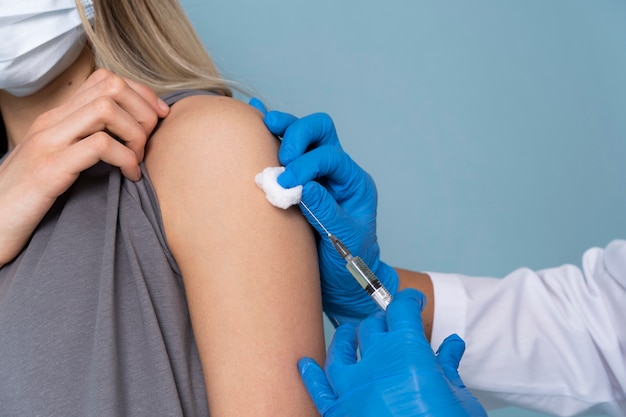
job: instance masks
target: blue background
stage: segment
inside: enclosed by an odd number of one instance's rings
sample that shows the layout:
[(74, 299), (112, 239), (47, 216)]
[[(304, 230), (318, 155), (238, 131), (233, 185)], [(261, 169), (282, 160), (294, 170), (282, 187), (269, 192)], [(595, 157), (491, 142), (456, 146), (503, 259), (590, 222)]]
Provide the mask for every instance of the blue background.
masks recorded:
[[(430, 270), (501, 277), (517, 267), (545, 268), (566, 263), (578, 264), (586, 247), (606, 245), (613, 238), (626, 238), (626, 163), (626, 1), (539, 0), (507, 1), (337, 0), (229, 1), (181, 0), (184, 7), (224, 76), (247, 86), (269, 106), (302, 116), (319, 110), (332, 114), (345, 149), (375, 178), (379, 192), (379, 233), (384, 261), (414, 270)], [(511, 408), (490, 412), (490, 416), (505, 417), (540, 416), (531, 412)]]

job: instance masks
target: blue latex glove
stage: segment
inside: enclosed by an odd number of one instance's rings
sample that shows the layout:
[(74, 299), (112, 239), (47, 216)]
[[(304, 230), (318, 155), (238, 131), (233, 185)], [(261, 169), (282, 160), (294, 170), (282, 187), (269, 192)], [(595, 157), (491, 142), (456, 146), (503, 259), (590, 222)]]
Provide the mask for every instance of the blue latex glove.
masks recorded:
[[(364, 320), (357, 330), (352, 323), (339, 326), (329, 349), (324, 372), (311, 358), (304, 358), (298, 364), (303, 380), (319, 412), (325, 417), (353, 416), (368, 417), (402, 416), (421, 417), (487, 417), (485, 410), (464, 386), (456, 370), (464, 349), (464, 342), (456, 334), (448, 338), (441, 345), (439, 356), (435, 355), (424, 335), (420, 313), (424, 303), (424, 296), (414, 289), (406, 289), (398, 293), (388, 308), (386, 314), (379, 312)], [(357, 346), (360, 350), (361, 360), (357, 361)]]
[(437, 352), (437, 360), (445, 376), (450, 383), (455, 394), (460, 401), (468, 416), (485, 416), (487, 415), (483, 407), (473, 395), (466, 387), (463, 382), (458, 373), (458, 367), (465, 349), (465, 343), (458, 335), (454, 334), (444, 339)]
[[(253, 98), (249, 103), (265, 115), (264, 122), (273, 134), (283, 138), (278, 154), (280, 162), (287, 168), (278, 178), (278, 183), (285, 188), (303, 185), (302, 200), (329, 231), (343, 242), (354, 256), (360, 256), (392, 295), (398, 290), (398, 276), (394, 269), (380, 260), (376, 231), (377, 194), (375, 185), (370, 175), (357, 165), (341, 147), (332, 119), (326, 114), (318, 113), (299, 119), (289, 114), (275, 111), (268, 112), (259, 100)], [(345, 268), (345, 262), (338, 254), (324, 231), (304, 208), (300, 208), (309, 222), (320, 234), (318, 249), (322, 288), (322, 299), (325, 312), (335, 324), (352, 321), (356, 323), (378, 310), (377, 306)]]

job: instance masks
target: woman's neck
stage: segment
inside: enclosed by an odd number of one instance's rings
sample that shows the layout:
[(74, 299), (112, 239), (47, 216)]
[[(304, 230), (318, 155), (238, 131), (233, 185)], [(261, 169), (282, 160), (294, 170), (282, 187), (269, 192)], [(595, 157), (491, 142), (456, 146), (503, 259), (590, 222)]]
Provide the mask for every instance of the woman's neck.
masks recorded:
[(0, 109), (8, 141), (8, 150), (19, 144), (34, 121), (39, 115), (60, 105), (79, 89), (82, 84), (91, 73), (93, 69), (93, 59), (90, 51), (87, 47), (72, 65), (58, 77), (47, 85), (43, 89), (32, 95), (24, 97), (18, 97), (10, 95), (6, 91), (0, 90)]

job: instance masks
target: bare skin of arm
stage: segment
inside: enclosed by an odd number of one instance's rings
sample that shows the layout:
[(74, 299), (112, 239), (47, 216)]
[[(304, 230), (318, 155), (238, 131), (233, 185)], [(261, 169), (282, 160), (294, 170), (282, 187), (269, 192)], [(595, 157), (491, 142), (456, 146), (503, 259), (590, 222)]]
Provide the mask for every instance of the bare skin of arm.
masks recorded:
[(399, 278), (399, 290), (407, 288), (413, 288), (422, 292), (426, 297), (427, 302), (422, 312), (422, 317), (425, 333), (428, 340), (430, 341), (432, 330), (434, 314), (434, 305), (435, 301), (432, 282), (430, 278), (427, 274), (398, 268), (394, 268), (398, 274)]
[(254, 176), (266, 167), (279, 165), (277, 158), (278, 142), (265, 128), (260, 114), (247, 105), (229, 98), (210, 96), (195, 96), (179, 101), (147, 144), (146, 165), (158, 196), (169, 245), (181, 270), (187, 294), (194, 333), (199, 350), (206, 383), (211, 416), (314, 416), (318, 415), (301, 381), (296, 364), (302, 356), (311, 356), (323, 364), (325, 352), (317, 255), (313, 233), (298, 209), (281, 210), (269, 204), (254, 182)]

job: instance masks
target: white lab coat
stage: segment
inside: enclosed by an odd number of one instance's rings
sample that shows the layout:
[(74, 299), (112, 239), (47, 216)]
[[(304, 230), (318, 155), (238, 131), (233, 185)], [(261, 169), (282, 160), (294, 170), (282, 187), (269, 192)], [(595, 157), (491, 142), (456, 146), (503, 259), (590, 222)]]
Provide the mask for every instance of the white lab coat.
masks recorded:
[(603, 249), (591, 248), (583, 255), (581, 268), (570, 265), (538, 271), (523, 269), (516, 270), (503, 279), (469, 277), (456, 274), (429, 273), (434, 283), (435, 305), (432, 345), (435, 350), (447, 335), (455, 332), (466, 341), (466, 352), (461, 362), (460, 373), (465, 383), (487, 409), (508, 405), (513, 405), (561, 416), (567, 416), (604, 413), (614, 416), (626, 416), (626, 240), (615, 240)]

